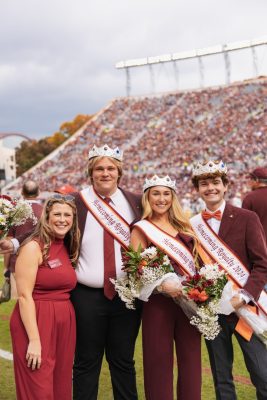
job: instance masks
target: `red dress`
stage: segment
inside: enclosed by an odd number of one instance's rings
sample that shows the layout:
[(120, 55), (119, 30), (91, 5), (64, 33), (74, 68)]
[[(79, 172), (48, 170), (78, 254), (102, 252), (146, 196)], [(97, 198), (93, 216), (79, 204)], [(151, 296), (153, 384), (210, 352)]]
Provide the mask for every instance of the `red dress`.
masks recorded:
[(70, 262), (67, 250), (64, 245), (63, 240), (57, 240), (51, 244), (48, 261), (39, 266), (37, 273), (33, 294), (36, 310), (36, 315), (42, 349), (42, 363), (40, 369), (32, 370), (26, 366), (26, 353), (29, 341), (28, 337), (20, 316), (19, 307), (17, 302), (11, 317), (10, 326), (12, 339), (17, 400), (72, 400), (72, 370), (76, 338), (76, 326), (74, 309), (70, 300), (70, 292), (77, 284), (76, 274)]

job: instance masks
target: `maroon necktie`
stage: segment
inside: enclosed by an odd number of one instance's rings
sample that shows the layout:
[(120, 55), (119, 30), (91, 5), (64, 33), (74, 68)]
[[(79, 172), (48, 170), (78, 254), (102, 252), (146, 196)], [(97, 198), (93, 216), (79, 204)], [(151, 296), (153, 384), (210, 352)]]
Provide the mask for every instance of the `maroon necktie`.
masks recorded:
[[(116, 279), (116, 267), (115, 260), (114, 243), (114, 239), (112, 235), (105, 229), (104, 230), (104, 294), (108, 299), (112, 300), (116, 293), (114, 286), (110, 281), (110, 277)], [(111, 199), (107, 197), (103, 200), (108, 204), (109, 204), (111, 200)]]

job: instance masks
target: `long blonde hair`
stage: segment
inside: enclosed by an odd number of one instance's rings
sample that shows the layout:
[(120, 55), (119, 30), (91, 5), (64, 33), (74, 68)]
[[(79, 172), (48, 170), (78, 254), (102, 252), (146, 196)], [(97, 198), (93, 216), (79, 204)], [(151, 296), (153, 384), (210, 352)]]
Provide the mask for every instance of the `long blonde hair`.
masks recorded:
[(49, 218), (49, 215), (54, 204), (58, 203), (61, 204), (66, 204), (72, 209), (73, 213), (73, 223), (71, 229), (67, 233), (64, 238), (64, 242), (67, 248), (69, 254), (70, 260), (74, 268), (76, 267), (79, 254), (80, 244), (80, 231), (78, 227), (78, 223), (77, 212), (76, 206), (74, 202), (74, 196), (72, 201), (67, 199), (73, 196), (66, 195), (66, 196), (58, 194), (53, 197), (49, 198), (45, 203), (40, 219), (37, 224), (35, 229), (31, 236), (24, 241), (22, 245), (27, 243), (32, 240), (36, 240), (40, 243), (43, 261), (47, 261), (50, 247), (52, 242), (55, 238), (51, 228), (48, 222)]
[[(170, 189), (172, 196), (172, 202), (171, 206), (168, 211), (168, 216), (170, 224), (179, 232), (177, 233), (182, 233), (187, 235), (193, 238), (194, 242), (193, 253), (195, 261), (196, 261), (198, 256), (197, 250), (197, 246), (199, 242), (197, 237), (194, 232), (189, 221), (182, 208), (179, 202), (177, 195), (174, 190)], [(149, 193), (152, 188), (148, 188), (143, 194), (142, 198), (142, 202), (143, 212), (142, 219), (148, 219), (148, 220), (152, 218), (153, 211), (150, 205), (149, 200)]]

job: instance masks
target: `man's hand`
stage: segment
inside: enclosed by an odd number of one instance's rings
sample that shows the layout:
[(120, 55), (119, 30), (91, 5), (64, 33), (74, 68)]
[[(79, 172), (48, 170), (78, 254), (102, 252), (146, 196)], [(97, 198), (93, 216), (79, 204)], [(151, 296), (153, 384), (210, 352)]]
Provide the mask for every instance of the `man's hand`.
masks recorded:
[(10, 254), (14, 253), (14, 246), (11, 240), (9, 239), (4, 239), (0, 240), (0, 254)]
[(245, 300), (238, 294), (237, 294), (233, 296), (230, 301), (231, 303), (231, 304), (235, 310), (239, 310), (238, 309), (246, 304)]

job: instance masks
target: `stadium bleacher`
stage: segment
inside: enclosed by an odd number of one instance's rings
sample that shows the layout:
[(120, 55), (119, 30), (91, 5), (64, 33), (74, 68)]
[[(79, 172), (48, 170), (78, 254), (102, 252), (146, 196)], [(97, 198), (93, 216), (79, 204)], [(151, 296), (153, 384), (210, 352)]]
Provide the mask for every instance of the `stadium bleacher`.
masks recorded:
[(57, 150), (6, 188), (7, 192), (13, 193), (21, 187), (21, 182), (27, 178), (38, 180), (42, 191), (50, 191), (67, 183), (79, 189), (87, 185), (86, 170), (88, 149), (94, 144), (101, 145), (106, 143), (111, 146), (118, 146), (124, 149), (124, 173), (121, 185), (140, 193), (144, 176), (156, 173), (169, 175), (177, 180), (178, 192), (182, 201), (193, 209), (197, 207), (196, 196), (192, 191), (190, 180), (192, 162), (207, 159), (222, 159), (228, 164), (231, 183), (228, 195), (230, 199), (241, 197), (246, 191), (246, 174), (258, 165), (266, 165), (267, 143), (267, 120), (266, 116), (267, 100), (267, 77), (260, 77), (226, 86), (176, 92), (150, 96), (121, 98), (115, 99), (104, 109), (99, 112), (84, 128), (75, 134)]

